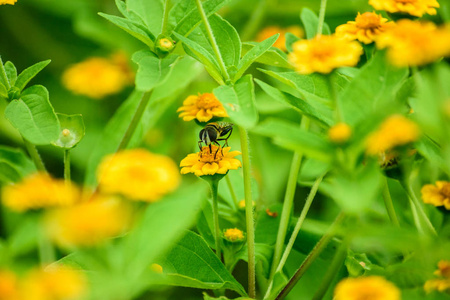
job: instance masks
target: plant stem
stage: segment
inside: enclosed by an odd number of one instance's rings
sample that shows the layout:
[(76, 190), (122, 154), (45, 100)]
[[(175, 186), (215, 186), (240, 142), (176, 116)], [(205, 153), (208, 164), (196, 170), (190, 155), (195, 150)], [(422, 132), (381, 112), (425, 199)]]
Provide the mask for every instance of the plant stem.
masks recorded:
[(238, 206), (238, 200), (232, 184), (230, 179), (229, 176), (224, 176), (226, 177), (226, 181), (231, 195), (232, 199), (236, 206), (237, 204)]
[(243, 165), (244, 185), (246, 218), (247, 236), (248, 258), (248, 285), (249, 289), (248, 293), (251, 298), (255, 298), (256, 294), (255, 280), (255, 245), (254, 226), (253, 205), (251, 187), (251, 170), (249, 150), (249, 142), (247, 132), (242, 126), (238, 126), (240, 137)]
[(339, 106), (337, 94), (335, 87), (333, 84), (332, 77), (334, 71), (329, 74), (324, 75), (328, 84), (329, 91), (331, 98), (331, 102), (332, 100), (335, 110), (336, 118), (338, 122), (342, 122), (343, 119), (340, 107)]
[(65, 178), (66, 182), (70, 182), (71, 178), (71, 174), (70, 157), (70, 149), (64, 149), (64, 180)]
[(317, 32), (317, 36), (321, 36), (322, 34), (324, 22), (326, 8), (327, 4), (327, 0), (321, 0), (321, 2), (319, 14), (318, 25)]
[(215, 233), (215, 242), (216, 254), (220, 261), (221, 259), (221, 235), (219, 221), (218, 200), (218, 180), (212, 180), (210, 181), (209, 181), (211, 189), (212, 198), (213, 210), (214, 227)]
[(43, 162), (34, 144), (33, 144), (24, 138), (23, 139), (25, 147), (36, 167), (38, 171), (47, 172), (47, 171)]
[(400, 225), (395, 211), (390, 193), (388, 185), (387, 178), (385, 178), (385, 180), (383, 190), (383, 197), (386, 209), (389, 217), (391, 221), (396, 227), (400, 227)]
[(167, 34), (167, 27), (169, 15), (169, 12), (170, 0), (165, 0), (164, 3), (164, 13), (163, 18), (162, 29), (161, 31), (163, 35)]
[(284, 299), (286, 296), (292, 289), (308, 269), (314, 261), (320, 254), (335, 234), (338, 227), (344, 218), (344, 214), (341, 212), (336, 218), (326, 233), (322, 237), (314, 247), (308, 255), (284, 288), (277, 296), (275, 299), (276, 300)]
[(142, 97), (130, 123), (116, 151), (116, 152), (121, 150), (126, 149), (136, 129), (149, 102), (152, 92), (153, 91), (149, 91), (144, 93)]
[(0, 75), (2, 79), (2, 81), (3, 81), (7, 84), (6, 88), (7, 88), (8, 91), (11, 87), (9, 80), (6, 74), (6, 72), (4, 68), (3, 62), (1, 58), (1, 55), (0, 57)]
[(206, 29), (207, 35), (219, 64), (225, 82), (230, 81), (230, 78), (228, 73), (224, 62), (220, 52), (211, 27), (202, 5), (201, 0), (196, 0), (197, 7), (202, 19)]

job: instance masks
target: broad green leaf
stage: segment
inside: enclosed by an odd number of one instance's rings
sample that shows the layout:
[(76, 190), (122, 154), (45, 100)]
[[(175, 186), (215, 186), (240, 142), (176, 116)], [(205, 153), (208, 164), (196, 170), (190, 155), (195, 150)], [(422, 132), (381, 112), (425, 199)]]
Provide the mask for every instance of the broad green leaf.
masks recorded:
[(9, 253), (14, 257), (25, 254), (36, 248), (38, 241), (38, 236), (43, 232), (40, 232), (40, 219), (33, 217), (27, 218), (20, 224), (18, 228), (14, 230), (9, 238), (7, 244)]
[(60, 132), (59, 123), (53, 108), (50, 103), (48, 91), (44, 86), (36, 85), (25, 90), (22, 94), (21, 99), (15, 100), (9, 103), (5, 111), (5, 116), (20, 133), (23, 137), (32, 143), (38, 145), (42, 145), (49, 144), (57, 139)]
[(240, 79), (233, 85), (224, 85), (217, 88), (213, 91), (215, 95), (222, 103), (226, 109), (231, 120), (236, 124), (245, 128), (250, 128), (256, 125), (258, 121), (258, 113), (256, 109), (255, 103), (254, 84), (252, 80), (252, 76), (249, 74)]
[(415, 143), (415, 147), (419, 153), (432, 163), (434, 163), (445, 169), (448, 174), (450, 174), (450, 169), (449, 171), (446, 164), (441, 154), (442, 149), (428, 137), (424, 137)]
[(300, 40), (300, 38), (293, 34), (289, 32), (285, 34), (285, 38), (286, 42), (285, 41), (287, 51), (290, 52), (294, 51), (293, 50), (292, 46), (296, 41)]
[[(273, 246), (261, 243), (255, 242), (255, 258), (256, 264), (261, 263), (263, 268), (264, 276), (267, 278), (269, 275), (270, 269), (270, 265), (273, 254)], [(231, 267), (232, 270), (240, 259), (241, 260), (248, 262), (248, 248), (246, 244), (236, 255), (235, 260)]]
[(102, 13), (98, 14), (125, 31), (151, 48), (155, 47), (154, 46), (155, 36), (142, 25), (133, 21), (123, 18), (115, 16)]
[[(271, 66), (274, 66), (282, 68), (293, 69), (293, 66), (288, 62), (286, 54), (277, 48), (272, 47), (263, 54), (258, 58), (257, 57), (256, 62)], [(242, 52), (244, 56), (255, 47), (259, 44), (252, 42), (247, 42), (242, 44)]]
[(259, 86), (270, 96), (277, 101), (288, 104), (293, 108), (297, 110), (301, 113), (306, 115), (326, 125), (331, 126), (334, 122), (332, 118), (332, 112), (330, 108), (316, 101), (305, 101), (289, 94), (281, 91), (257, 79), (255, 79)]
[(158, 36), (161, 32), (163, 16), (164, 9), (163, 0), (127, 0), (127, 4), (128, 10), (132, 11), (139, 15), (145, 23), (147, 28), (154, 36)]
[(6, 87), (3, 83), (0, 83), (0, 98), (3, 98), (8, 99), (8, 91)]
[(54, 142), (52, 144), (59, 147), (66, 149), (70, 149), (76, 146), (81, 140), (85, 134), (85, 128), (83, 118), (81, 114), (73, 115), (67, 115), (58, 113), (57, 116), (59, 120), (60, 126), (60, 131), (59, 138)]
[[(318, 24), (318, 16), (310, 9), (305, 7), (301, 12), (300, 17), (304, 26), (306, 34), (307, 39), (311, 39), (316, 36), (317, 32)], [(328, 36), (331, 32), (331, 31), (329, 27), (325, 22), (323, 25), (322, 34), (327, 34)]]
[[(228, 300), (230, 299), (224, 296), (219, 297), (217, 298), (209, 296), (208, 294), (204, 292), (203, 294), (204, 300)], [(247, 300), (250, 298), (246, 297), (240, 297), (236, 298), (231, 298), (234, 300)]]
[(17, 72), (16, 68), (12, 62), (8, 61), (7, 61), (4, 66), (6, 74), (8, 78), (9, 82), (11, 86), (15, 86), (14, 85), (17, 79)]
[(24, 177), (36, 171), (36, 169), (33, 163), (21, 150), (12, 148), (5, 146), (0, 146), (0, 182), (7, 183), (20, 181)]
[(176, 55), (170, 55), (166, 57), (161, 59), (152, 52), (148, 50), (142, 50), (133, 54), (132, 59), (139, 67), (136, 76), (135, 80), (136, 84), (136, 89), (140, 91), (149, 91), (159, 85), (163, 84), (165, 80), (167, 80), (168, 76), (173, 68), (174, 65), (179, 57)]
[(325, 138), (312, 132), (301, 129), (299, 125), (279, 119), (269, 118), (258, 124), (252, 131), (254, 133), (266, 136), (272, 138), (276, 144), (291, 150), (300, 150), (307, 156), (324, 161), (329, 161), (331, 157), (330, 156), (333, 151), (333, 148)]
[(169, 284), (196, 288), (209, 289), (230, 289), (235, 291), (244, 296), (246, 293), (244, 289), (227, 270), (223, 264), (211, 250), (203, 238), (193, 232), (189, 231), (187, 233), (166, 256), (163, 266), (164, 272), (167, 276), (169, 280)]
[(282, 209), (282, 205), (279, 203), (275, 203), (266, 208), (271, 212), (277, 214), (272, 216), (268, 215), (266, 211), (264, 211), (258, 215), (255, 226), (255, 243), (258, 243), (270, 245), (274, 245), (276, 241), (277, 237), (278, 229), (280, 221), (280, 217)]
[(51, 62), (51, 60), (47, 60), (35, 64), (26, 69), (19, 74), (16, 81), (14, 86), (18, 88), (21, 92), (32, 78), (33, 78), (44, 68)]
[(344, 121), (350, 125), (354, 125), (365, 118), (376, 110), (381, 110), (393, 105), (396, 93), (401, 86), (401, 84), (408, 74), (408, 70), (404, 68), (398, 68), (391, 65), (387, 62), (383, 52), (377, 52), (377, 54), (365, 65), (354, 79), (346, 87), (338, 97), (338, 103)]
[(278, 38), (280, 34), (277, 34), (259, 43), (245, 54), (241, 60), (240, 60), (238, 65), (237, 68), (238, 69), (237, 73), (234, 77), (235, 80), (241, 78), (244, 73), (250, 66), (253, 62), (254, 62), (262, 55), (267, 51), (268, 51)]
[[(169, 13), (168, 21), (167, 26), (167, 30), (166, 34), (171, 35), (179, 23), (188, 16), (191, 11), (195, 11), (198, 12), (197, 10), (196, 1), (194, 0), (186, 0), (184, 1), (178, 1), (172, 8)], [(197, 13), (197, 17), (196, 19), (199, 24), (200, 21), (200, 17)]]

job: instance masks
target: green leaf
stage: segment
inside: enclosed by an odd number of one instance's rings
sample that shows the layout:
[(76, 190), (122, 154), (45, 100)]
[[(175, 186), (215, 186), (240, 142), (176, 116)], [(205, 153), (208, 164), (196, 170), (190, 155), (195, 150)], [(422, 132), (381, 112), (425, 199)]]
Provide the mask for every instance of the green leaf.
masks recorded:
[[(49, 100), (49, 95), (47, 90), (44, 86), (36, 85), (25, 90), (22, 94), (21, 99), (10, 102), (5, 111), (5, 116), (20, 133), (23, 137), (32, 143), (38, 145), (42, 145), (49, 144), (58, 138), (60, 131), (59, 122), (52, 106)], [(19, 82), (20, 74), (18, 80)]]
[[(167, 30), (166, 34), (171, 35), (178, 24), (188, 16), (192, 11), (198, 12), (197, 9), (195, 0), (187, 0), (183, 1), (178, 1), (172, 8), (169, 13), (168, 22), (166, 26), (167, 26)], [(199, 24), (200, 20), (200, 17), (197, 13), (197, 21)]]
[(289, 94), (283, 92), (278, 89), (271, 86), (257, 79), (255, 79), (259, 86), (270, 96), (277, 101), (287, 104), (301, 113), (326, 125), (330, 126), (334, 123), (331, 109), (317, 101), (305, 101)]
[(0, 146), (0, 182), (7, 183), (20, 181), (24, 177), (36, 171), (35, 165), (21, 150), (12, 148), (5, 146)]
[(117, 8), (121, 14), (125, 17), (127, 17), (129, 13), (127, 7), (126, 2), (121, 0), (115, 0), (115, 3)]
[[(304, 26), (306, 34), (307, 39), (311, 39), (317, 35), (318, 21), (318, 17), (311, 9), (307, 8), (303, 8), (301, 12), (300, 17)], [(331, 34), (331, 31), (329, 27), (325, 22), (323, 25), (322, 34), (326, 34), (327, 35)]]
[(32, 78), (33, 78), (44, 68), (51, 62), (51, 60), (47, 60), (35, 64), (26, 69), (19, 74), (16, 81), (14, 86), (18, 88), (21, 92)]
[(166, 256), (163, 266), (164, 274), (166, 274), (169, 280), (169, 284), (173, 285), (197, 288), (206, 289), (232, 289), (245, 297), (246, 293), (244, 289), (227, 270), (223, 264), (211, 250), (203, 238), (193, 232), (189, 231), (187, 233)]
[(8, 99), (8, 91), (6, 87), (3, 83), (0, 83), (0, 98), (3, 98)]
[[(209, 296), (208, 294), (204, 292), (203, 294), (204, 298), (202, 299), (207, 300), (228, 300), (230, 299), (224, 296), (219, 297), (217, 298)], [(249, 298), (247, 297), (240, 297), (236, 298), (231, 298), (234, 300), (249, 300)]]
[(29, 218), (26, 218), (12, 233), (8, 240), (7, 244), (9, 252), (13, 257), (29, 253), (32, 250), (37, 246), (38, 239), (38, 235), (43, 233), (40, 233), (40, 219), (33, 217)]
[(14, 85), (17, 79), (17, 72), (16, 68), (12, 62), (8, 61), (7, 61), (4, 66), (5, 70), (7, 76), (11, 86), (15, 86)]
[[(262, 263), (263, 271), (266, 278), (269, 276), (270, 269), (270, 265), (273, 254), (273, 246), (261, 243), (255, 242), (255, 262), (257, 265), (260, 261)], [(230, 268), (233, 269), (238, 261), (241, 260), (248, 262), (248, 248), (246, 244), (240, 251), (236, 254), (235, 261)]]
[[(293, 69), (293, 66), (288, 62), (286, 54), (277, 48), (272, 47), (258, 58), (257, 57), (256, 62), (271, 66), (274, 66), (282, 68)], [(242, 44), (242, 53), (245, 55), (255, 47), (259, 44), (258, 43), (252, 42), (247, 42)]]
[(132, 11), (139, 15), (146, 25), (147, 29), (154, 35), (152, 36), (158, 36), (161, 32), (163, 15), (164, 9), (163, 0), (127, 0), (127, 6), (129, 11)]
[(254, 84), (252, 80), (252, 76), (248, 74), (237, 81), (235, 85), (231, 86), (227, 85), (220, 86), (212, 91), (215, 95), (222, 103), (226, 109), (231, 120), (238, 125), (248, 129), (255, 126), (258, 121), (258, 113), (255, 106)]
[(241, 78), (244, 73), (250, 66), (253, 62), (254, 62), (262, 55), (267, 51), (268, 51), (278, 38), (280, 34), (277, 34), (259, 43), (254, 47), (246, 53), (240, 61), (237, 67), (238, 71), (234, 78), (236, 80), (240, 78)]
[(60, 132), (58, 140), (52, 143), (54, 145), (58, 147), (66, 149), (70, 149), (76, 146), (81, 140), (85, 134), (85, 128), (83, 118), (81, 114), (70, 115), (62, 114), (58, 113), (57, 116), (59, 120), (60, 126)]
[(299, 125), (294, 123), (288, 122), (280, 119), (268, 118), (252, 129), (252, 132), (272, 138), (276, 144), (291, 150), (300, 150), (307, 156), (324, 161), (328, 161), (332, 158), (330, 156), (333, 151), (333, 147), (321, 136), (312, 132), (301, 129)]
[(155, 37), (152, 33), (139, 23), (123, 18), (115, 16), (102, 13), (99, 13), (99, 15), (111, 22), (145, 44), (152, 49), (154, 47)]
[(148, 50), (142, 50), (133, 54), (132, 59), (139, 67), (136, 76), (135, 80), (136, 84), (136, 89), (140, 91), (149, 91), (159, 85), (163, 84), (165, 80), (167, 80), (168, 76), (170, 73), (179, 56), (173, 54), (161, 59), (152, 52)]
[(289, 51), (287, 52), (292, 52), (293, 50), (292, 46), (296, 41), (300, 40), (300, 38), (293, 34), (289, 32), (288, 31), (285, 35), (285, 41), (286, 39), (285, 45), (286, 43), (286, 49)]

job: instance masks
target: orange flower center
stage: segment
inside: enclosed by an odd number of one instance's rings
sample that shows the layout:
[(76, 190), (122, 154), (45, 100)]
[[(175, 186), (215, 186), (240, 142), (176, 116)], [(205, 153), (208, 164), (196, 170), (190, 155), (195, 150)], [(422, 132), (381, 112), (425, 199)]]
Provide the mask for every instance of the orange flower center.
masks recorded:
[(416, 0), (395, 0), (396, 2), (403, 3), (414, 3), (418, 1)]
[(366, 12), (361, 15), (356, 16), (356, 26), (363, 29), (372, 29), (376, 28), (380, 25), (380, 21), (381, 17), (376, 14), (371, 12)]
[(450, 198), (450, 183), (445, 183), (441, 189), (440, 188), (440, 192), (444, 197), (449, 198)]
[(220, 105), (220, 103), (214, 95), (215, 94), (209, 93), (205, 93), (201, 95), (200, 94), (199, 98), (196, 103), (196, 106), (201, 109), (210, 109), (216, 107)]
[(201, 162), (205, 163), (209, 163), (218, 162), (222, 160), (223, 156), (223, 151), (222, 147), (219, 147), (215, 145), (211, 145), (211, 150), (210, 152), (209, 146), (203, 146), (201, 152), (199, 152), (198, 159)]

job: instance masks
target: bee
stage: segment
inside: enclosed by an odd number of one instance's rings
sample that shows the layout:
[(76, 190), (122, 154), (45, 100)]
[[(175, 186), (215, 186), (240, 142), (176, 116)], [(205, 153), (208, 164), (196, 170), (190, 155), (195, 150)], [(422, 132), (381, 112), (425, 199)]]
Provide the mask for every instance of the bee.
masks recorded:
[(233, 124), (225, 122), (212, 122), (214, 123), (209, 123), (200, 131), (199, 136), (200, 140), (198, 142), (199, 149), (202, 150), (202, 143), (209, 147), (211, 153), (212, 153), (212, 149), (211, 145), (214, 144), (219, 147), (213, 157), (216, 158), (216, 155), (221, 146), (218, 141), (225, 141), (224, 146), (228, 146), (228, 139), (231, 135), (233, 128)]

